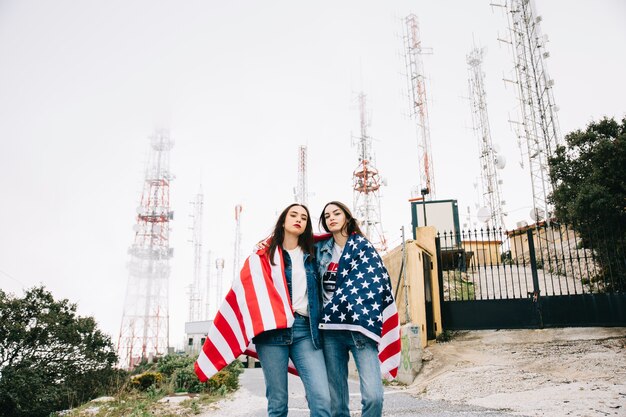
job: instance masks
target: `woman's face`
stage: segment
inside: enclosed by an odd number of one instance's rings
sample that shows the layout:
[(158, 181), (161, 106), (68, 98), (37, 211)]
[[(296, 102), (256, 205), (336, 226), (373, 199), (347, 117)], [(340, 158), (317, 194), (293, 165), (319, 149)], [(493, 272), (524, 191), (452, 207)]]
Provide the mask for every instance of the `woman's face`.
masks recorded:
[(334, 234), (339, 233), (343, 230), (346, 223), (346, 216), (342, 209), (336, 205), (330, 203), (324, 210), (324, 216), (326, 225), (329, 231)]
[(285, 219), (284, 228), (286, 234), (292, 234), (296, 236), (300, 236), (305, 230), (308, 220), (308, 216), (306, 210), (301, 206), (292, 206), (289, 210)]

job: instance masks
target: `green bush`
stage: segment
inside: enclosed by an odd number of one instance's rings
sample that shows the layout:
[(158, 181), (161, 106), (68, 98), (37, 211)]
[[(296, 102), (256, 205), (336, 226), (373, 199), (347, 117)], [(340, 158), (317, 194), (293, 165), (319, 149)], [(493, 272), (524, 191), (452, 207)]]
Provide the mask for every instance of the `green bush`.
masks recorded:
[(146, 372), (142, 374), (131, 376), (131, 386), (138, 389), (142, 391), (146, 390), (154, 385), (160, 385), (163, 381), (163, 377), (161, 373), (157, 372)]
[(193, 371), (194, 358), (186, 355), (174, 355), (170, 354), (163, 357), (158, 360), (157, 365), (157, 371), (169, 378), (174, 374), (176, 370), (187, 367), (191, 366)]
[(207, 393), (222, 395), (235, 390), (239, 387), (239, 376), (243, 371), (241, 362), (236, 361), (226, 367), (216, 374), (205, 383), (200, 382), (195, 373), (194, 368), (195, 359), (190, 357), (167, 357), (159, 364), (159, 368), (164, 374), (170, 373), (168, 380), (170, 390), (174, 392)]
[(207, 381), (210, 393), (222, 393), (233, 391), (239, 388), (239, 376), (243, 371), (243, 365), (240, 361), (236, 360), (235, 361), (217, 373)]
[(175, 392), (182, 392), (199, 393), (207, 391), (207, 384), (200, 382), (195, 373), (192, 365), (184, 368), (176, 369), (171, 378), (171, 385), (170, 385)]

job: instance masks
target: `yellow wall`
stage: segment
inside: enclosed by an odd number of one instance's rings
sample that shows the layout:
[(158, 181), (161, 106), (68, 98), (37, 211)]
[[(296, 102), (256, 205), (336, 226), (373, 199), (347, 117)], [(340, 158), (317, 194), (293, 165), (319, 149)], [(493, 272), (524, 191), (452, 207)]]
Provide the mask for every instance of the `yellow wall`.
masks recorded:
[(462, 248), (467, 252), (472, 252), (472, 257), (470, 260), (470, 266), (480, 265), (483, 266), (495, 265), (500, 264), (501, 257), (500, 253), (501, 241), (479, 241), (471, 240), (471, 241), (462, 241)]
[(389, 272), (394, 294), (397, 292), (396, 302), (398, 309), (401, 324), (413, 323), (419, 325), (422, 347), (427, 346), (427, 338), (425, 308), (425, 300), (422, 251), (430, 255), (433, 266), (431, 273), (434, 319), (437, 336), (442, 332), (439, 294), (438, 269), (436, 254), (435, 237), (436, 229), (432, 227), (416, 228), (416, 239), (406, 241), (406, 266), (405, 270), (406, 284), (400, 275), (403, 253), (401, 244), (389, 252), (383, 258), (384, 263)]

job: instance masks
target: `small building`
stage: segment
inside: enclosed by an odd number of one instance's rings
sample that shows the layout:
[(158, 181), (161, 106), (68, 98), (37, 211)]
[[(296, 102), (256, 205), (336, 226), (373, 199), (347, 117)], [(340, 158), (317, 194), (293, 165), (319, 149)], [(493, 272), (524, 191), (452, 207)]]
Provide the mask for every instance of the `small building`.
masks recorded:
[(486, 266), (497, 265), (501, 263), (501, 249), (502, 241), (498, 240), (463, 240), (461, 245), (466, 254), (472, 254), (468, 258), (469, 264), (467, 265), (469, 268), (473, 268), (477, 265)]
[(191, 356), (199, 354), (200, 350), (203, 346), (210, 328), (214, 320), (208, 320), (204, 321), (185, 322), (185, 328), (186, 340), (184, 348), (185, 353)]

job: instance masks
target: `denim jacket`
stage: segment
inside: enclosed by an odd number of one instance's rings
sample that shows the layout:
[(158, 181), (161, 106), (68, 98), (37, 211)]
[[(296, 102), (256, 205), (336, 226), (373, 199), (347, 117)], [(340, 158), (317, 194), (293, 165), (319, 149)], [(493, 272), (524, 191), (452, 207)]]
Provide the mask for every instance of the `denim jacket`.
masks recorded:
[[(320, 350), (321, 346), (320, 334), (318, 326), (321, 320), (322, 307), (321, 290), (321, 283), (318, 275), (316, 271), (315, 263), (309, 253), (304, 253), (304, 265), (306, 274), (308, 306), (309, 320), (312, 340), (315, 348)], [(286, 328), (266, 331), (256, 336), (253, 340), (254, 344), (290, 345), (293, 341), (292, 328)], [(285, 275), (289, 291), (290, 297), (292, 299), (292, 263), (289, 255), (287, 251), (283, 251)]]

